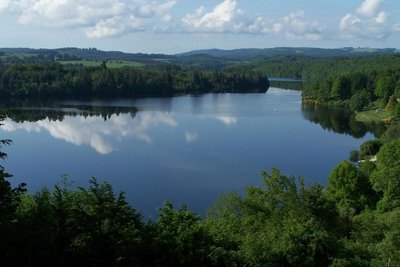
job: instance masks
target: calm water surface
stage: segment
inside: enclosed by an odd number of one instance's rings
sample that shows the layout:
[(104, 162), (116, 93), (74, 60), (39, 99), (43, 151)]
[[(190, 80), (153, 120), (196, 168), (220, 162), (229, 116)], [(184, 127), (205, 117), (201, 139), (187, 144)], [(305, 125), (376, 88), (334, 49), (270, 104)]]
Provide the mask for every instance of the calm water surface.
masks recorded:
[(340, 160), (347, 159), (350, 150), (355, 149), (364, 141), (374, 136), (362, 132), (352, 136), (343, 132), (339, 134), (326, 125), (322, 128), (318, 122), (320, 111), (301, 108), (301, 92), (271, 88), (267, 94), (210, 94), (199, 96), (187, 96), (158, 99), (121, 100), (84, 102), (72, 101), (57, 104), (51, 107), (12, 109), (8, 118), (0, 129), (0, 138), (11, 138), (15, 143), (5, 150), (10, 156), (4, 164), (8, 172), (14, 174), (13, 183), (26, 182), (32, 192), (43, 186), (51, 186), (60, 181), (60, 175), (67, 174), (79, 186), (86, 186), (89, 177), (94, 176), (101, 181), (109, 181), (116, 191), (126, 191), (127, 200), (147, 217), (154, 216), (164, 201), (169, 200), (176, 204), (188, 204), (191, 209), (202, 214), (222, 194), (234, 190), (242, 195), (247, 185), (261, 185), (260, 172), (277, 166), (287, 175), (303, 176), (306, 181), (326, 184), (329, 172)]

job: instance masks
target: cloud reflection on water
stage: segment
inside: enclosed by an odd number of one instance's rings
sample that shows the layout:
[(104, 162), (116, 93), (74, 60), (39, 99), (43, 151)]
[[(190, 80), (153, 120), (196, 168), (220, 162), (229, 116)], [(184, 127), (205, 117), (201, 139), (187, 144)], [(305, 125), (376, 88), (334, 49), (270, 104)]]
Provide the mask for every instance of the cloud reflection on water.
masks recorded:
[(149, 132), (151, 128), (161, 125), (172, 127), (178, 127), (177, 122), (170, 113), (156, 112), (146, 112), (144, 113), (138, 113), (134, 119), (128, 114), (112, 115), (106, 120), (100, 116), (93, 116), (89, 117), (79, 116), (65, 116), (63, 120), (54, 120), (45, 119), (34, 122), (29, 122), (17, 123), (9, 119), (3, 122), (2, 130), (12, 132), (19, 130), (24, 130), (28, 132), (38, 132), (47, 131), (53, 137), (57, 139), (63, 140), (78, 146), (85, 145), (90, 145), (94, 150), (103, 155), (108, 154), (118, 149), (116, 143), (122, 139), (131, 136), (150, 144), (154, 142)]

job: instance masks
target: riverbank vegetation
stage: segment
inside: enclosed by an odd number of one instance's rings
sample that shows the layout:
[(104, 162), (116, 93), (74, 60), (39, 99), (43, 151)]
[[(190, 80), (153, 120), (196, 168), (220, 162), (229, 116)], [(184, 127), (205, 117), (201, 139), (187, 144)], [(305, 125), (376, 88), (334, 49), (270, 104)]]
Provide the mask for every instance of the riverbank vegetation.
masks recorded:
[(357, 113), (356, 119), (364, 122), (379, 121), (389, 122), (394, 118), (400, 118), (400, 106), (398, 102), (400, 95), (400, 56), (381, 56), (375, 58), (359, 60), (361, 59), (344, 60), (340, 61), (332, 67), (323, 68), (319, 73), (316, 71), (315, 77), (307, 82), (303, 91), (303, 101), (330, 105), (343, 106)]

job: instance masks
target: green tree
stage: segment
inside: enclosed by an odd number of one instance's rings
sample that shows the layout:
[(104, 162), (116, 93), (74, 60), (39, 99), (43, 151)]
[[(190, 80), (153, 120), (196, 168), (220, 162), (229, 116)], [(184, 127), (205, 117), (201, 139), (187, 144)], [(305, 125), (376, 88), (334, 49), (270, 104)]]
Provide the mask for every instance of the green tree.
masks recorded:
[[(399, 210), (384, 213), (374, 210), (367, 210), (355, 217), (351, 236), (348, 240), (347, 253), (351, 252), (354, 253), (349, 260), (351, 262), (357, 259), (360, 264), (358, 266), (399, 266), (400, 264), (400, 241), (399, 243), (400, 229), (399, 225), (400, 215)], [(358, 265), (353, 264), (350, 266), (356, 266)], [(355, 251), (354, 248), (358, 248)]]
[(354, 210), (357, 214), (367, 206), (373, 206), (373, 203), (370, 203), (370, 198), (373, 194), (372, 187), (366, 175), (352, 163), (345, 161), (341, 161), (332, 171), (328, 178), (329, 182), (326, 193), (329, 198), (336, 202), (337, 207), (343, 212)]
[(353, 95), (352, 96), (350, 100), (350, 109), (354, 111), (361, 111), (368, 106), (369, 103), (371, 98), (369, 93), (365, 89), (357, 92)]
[(218, 251), (225, 255), (238, 265), (248, 264), (254, 266), (327, 266), (338, 245), (335, 235), (331, 234), (337, 226), (337, 214), (333, 203), (325, 198), (321, 187), (316, 185), (309, 188), (305, 187), (301, 178), (298, 182), (294, 177), (287, 177), (281, 174), (277, 169), (273, 169), (270, 175), (263, 173), (263, 187), (249, 187), (245, 198), (241, 201), (234, 193), (224, 198), (214, 206), (207, 222), (215, 239), (227, 240), (229, 242), (220, 242)]
[(162, 208), (160, 209), (161, 213), (156, 223), (156, 229), (157, 249), (159, 261), (164, 265), (173, 266), (202, 266), (211, 264), (209, 257), (210, 250), (212, 246), (211, 240), (199, 216), (189, 211), (187, 207), (183, 206), (178, 210), (174, 210), (173, 206), (170, 202), (166, 202)]
[(397, 99), (393, 94), (389, 99), (389, 100), (385, 108), (386, 112), (387, 111), (393, 112), (395, 109), (398, 103)]
[(349, 161), (350, 160), (352, 162), (357, 162), (359, 159), (359, 152), (357, 150), (354, 150), (350, 151)]
[[(2, 263), (6, 265), (11, 263), (14, 260), (12, 256), (16, 251), (17, 253), (17, 248), (13, 246), (14, 234), (14, 225), (15, 213), (19, 203), (21, 194), (26, 191), (24, 183), (15, 188), (12, 187), (8, 179), (12, 176), (5, 171), (4, 167), (0, 165), (0, 238), (0, 255), (2, 259)], [(0, 139), (0, 149), (2, 149), (4, 145), (10, 145), (12, 140), (6, 139)], [(2, 160), (6, 158), (7, 154), (0, 150), (0, 159)], [(4, 115), (0, 113), (0, 122), (5, 118)], [(2, 124), (0, 123), (0, 127)]]
[(400, 140), (395, 140), (384, 145), (379, 151), (377, 155), (377, 169), (371, 176), (371, 181), (373, 182), (373, 186), (376, 191), (383, 193), (383, 197), (378, 204), (378, 208), (383, 211), (393, 210), (395, 208), (400, 207)]
[(395, 94), (396, 98), (400, 98), (400, 79), (399, 79), (396, 84), (394, 91), (394, 96)]
[(130, 207), (126, 201), (123, 192), (116, 197), (110, 184), (106, 183), (99, 184), (95, 178), (91, 178), (89, 189), (80, 188), (78, 192), (74, 195), (74, 205), (72, 211), (72, 225), (73, 237), (71, 245), (71, 252), (75, 259), (77, 264), (83, 264), (87, 266), (113, 266), (117, 264), (124, 265), (129, 265), (138, 264), (139, 257), (141, 250), (141, 231), (142, 229), (141, 216), (136, 210)]
[(390, 96), (394, 93), (394, 89), (396, 84), (396, 81), (393, 74), (390, 72), (383, 72), (378, 76), (376, 84), (375, 92), (376, 96), (383, 98), (385, 103), (388, 101)]
[(382, 146), (382, 142), (379, 140), (369, 140), (360, 145), (360, 150), (359, 155), (360, 159), (369, 159), (373, 157), (373, 156), (377, 154)]
[(351, 86), (350, 81), (347, 77), (341, 76), (339, 76), (334, 79), (334, 80), (331, 91), (331, 97), (334, 99), (339, 100), (343, 100), (348, 99), (351, 95)]

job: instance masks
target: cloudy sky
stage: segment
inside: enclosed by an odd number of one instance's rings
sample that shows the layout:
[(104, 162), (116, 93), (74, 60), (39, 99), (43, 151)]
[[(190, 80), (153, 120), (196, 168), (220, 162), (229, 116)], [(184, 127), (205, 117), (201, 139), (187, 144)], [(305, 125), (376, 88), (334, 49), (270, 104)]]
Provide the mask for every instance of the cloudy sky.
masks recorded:
[(282, 46), (300, 46), (333, 48), (347, 46), (360, 47), (387, 47), (400, 48), (400, 0), (223, 0), (47, 0), (0, 0), (0, 47), (31, 47), (35, 48), (80, 47), (84, 48), (93, 47), (104, 50), (119, 50), (129, 52), (162, 53), (172, 53), (183, 52), (195, 49), (214, 48), (230, 49), (237, 48), (260, 48)]

